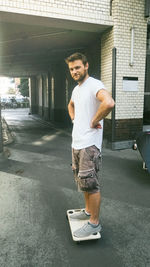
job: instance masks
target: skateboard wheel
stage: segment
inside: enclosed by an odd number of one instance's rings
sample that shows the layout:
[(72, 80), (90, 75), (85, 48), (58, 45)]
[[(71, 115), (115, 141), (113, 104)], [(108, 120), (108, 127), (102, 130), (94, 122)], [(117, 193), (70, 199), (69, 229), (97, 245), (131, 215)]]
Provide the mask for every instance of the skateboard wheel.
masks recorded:
[(134, 149), (132, 150), (137, 150), (137, 144), (135, 142), (132, 147)]
[(93, 233), (93, 235), (97, 235), (99, 233)]
[(73, 214), (73, 211), (70, 211), (67, 213), (72, 214)]

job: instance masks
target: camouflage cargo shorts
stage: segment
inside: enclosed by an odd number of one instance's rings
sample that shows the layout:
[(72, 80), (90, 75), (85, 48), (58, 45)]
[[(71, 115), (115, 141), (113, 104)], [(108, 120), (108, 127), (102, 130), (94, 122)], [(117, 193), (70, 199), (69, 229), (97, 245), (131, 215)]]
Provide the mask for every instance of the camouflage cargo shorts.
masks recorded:
[(99, 149), (94, 145), (80, 150), (72, 149), (72, 168), (74, 175), (74, 177), (78, 187), (78, 191), (83, 192), (93, 193), (100, 192), (100, 175), (98, 175), (99, 170), (100, 172), (101, 166), (101, 154)]

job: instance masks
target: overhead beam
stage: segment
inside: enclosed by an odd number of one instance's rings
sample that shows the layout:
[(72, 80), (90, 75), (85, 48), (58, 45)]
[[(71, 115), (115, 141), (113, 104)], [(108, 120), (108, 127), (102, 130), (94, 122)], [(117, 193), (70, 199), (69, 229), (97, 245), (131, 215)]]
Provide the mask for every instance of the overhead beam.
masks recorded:
[(3, 22), (7, 22), (20, 23), (28, 25), (32, 25), (39, 26), (37, 25), (48, 27), (58, 28), (62, 29), (74, 30), (90, 32), (102, 32), (108, 28), (108, 27), (113, 26), (113, 22), (109, 22), (109, 24), (107, 25), (94, 24), (94, 23), (79, 22), (70, 20), (60, 19), (45, 17), (39, 16), (29, 15), (14, 13), (0, 11), (0, 21)]

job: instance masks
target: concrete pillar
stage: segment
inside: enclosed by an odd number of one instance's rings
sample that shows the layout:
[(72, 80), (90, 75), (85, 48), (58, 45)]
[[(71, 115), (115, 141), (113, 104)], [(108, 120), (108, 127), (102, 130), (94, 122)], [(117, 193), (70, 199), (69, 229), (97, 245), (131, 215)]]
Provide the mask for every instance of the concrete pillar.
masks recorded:
[[(64, 64), (56, 64), (54, 67), (54, 95), (52, 94), (52, 98), (55, 97), (54, 98), (52, 102), (54, 106), (53, 108), (54, 110), (54, 121), (58, 122), (62, 122), (65, 123), (67, 115), (66, 104), (66, 81), (65, 68)], [(53, 91), (51, 92), (53, 93)]]
[(37, 99), (38, 109), (38, 113), (42, 118), (43, 114), (43, 99), (42, 84), (42, 75), (38, 75), (37, 78), (37, 90), (36, 88), (37, 92)]
[(53, 74), (51, 69), (48, 74), (48, 98), (49, 114), (49, 119), (50, 121), (54, 121), (53, 111), (54, 107), (54, 96), (53, 98), (54, 92), (54, 79)]
[(47, 74), (43, 74), (42, 77), (42, 107), (43, 107), (42, 109), (43, 117), (45, 120), (49, 120), (49, 98), (48, 83), (48, 76)]
[(32, 114), (36, 114), (37, 112), (37, 101), (36, 86), (36, 77), (31, 77), (29, 80), (29, 89), (30, 105), (30, 111)]

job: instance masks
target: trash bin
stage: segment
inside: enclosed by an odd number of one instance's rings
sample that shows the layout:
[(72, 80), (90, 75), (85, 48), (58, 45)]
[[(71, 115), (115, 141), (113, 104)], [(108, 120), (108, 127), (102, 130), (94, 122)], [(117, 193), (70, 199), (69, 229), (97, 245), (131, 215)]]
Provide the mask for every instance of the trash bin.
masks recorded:
[(146, 132), (141, 132), (138, 134), (136, 139), (137, 147), (143, 159), (143, 160), (145, 163), (149, 173), (150, 173), (150, 131), (144, 131)]

